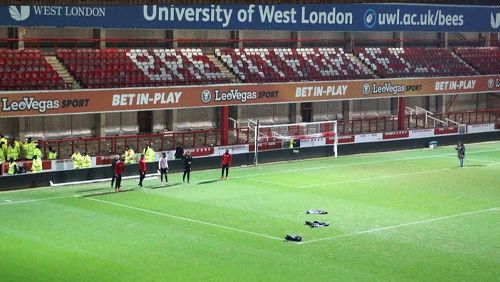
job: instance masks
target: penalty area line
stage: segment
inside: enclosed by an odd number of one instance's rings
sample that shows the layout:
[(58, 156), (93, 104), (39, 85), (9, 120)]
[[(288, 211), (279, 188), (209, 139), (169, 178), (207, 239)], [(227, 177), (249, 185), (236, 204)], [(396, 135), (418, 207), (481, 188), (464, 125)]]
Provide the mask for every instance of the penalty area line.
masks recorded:
[(237, 228), (233, 227), (226, 226), (204, 221), (197, 220), (185, 217), (155, 211), (123, 204), (112, 202), (94, 198), (88, 197), (84, 199), (95, 201), (106, 204), (143, 212), (179, 220), (204, 225), (237, 232), (242, 233), (248, 234), (268, 239), (284, 241), (284, 239), (265, 234), (255, 232)]
[(408, 226), (417, 225), (436, 221), (445, 220), (451, 218), (467, 216), (482, 213), (499, 211), (500, 207), (491, 208), (467, 212), (445, 216), (416, 221), (395, 225), (377, 228), (361, 231), (340, 235), (318, 239), (309, 241), (302, 242), (299, 244), (305, 244), (314, 243), (322, 241), (337, 239), (342, 238), (351, 237), (359, 235), (373, 233), (381, 231), (390, 230)]

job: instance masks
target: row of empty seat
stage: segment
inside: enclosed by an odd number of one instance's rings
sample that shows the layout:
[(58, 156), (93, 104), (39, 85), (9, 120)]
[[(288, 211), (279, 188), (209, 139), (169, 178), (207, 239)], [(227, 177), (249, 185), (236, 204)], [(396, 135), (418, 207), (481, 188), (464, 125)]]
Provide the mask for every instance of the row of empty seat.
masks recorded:
[[(229, 75), (220, 70), (225, 67), (240, 81), (246, 83), (364, 79), (376, 78), (452, 76), (500, 73), (500, 50), (496, 47), (475, 47), (473, 48), (457, 48), (452, 51), (442, 48), (355, 48), (353, 54), (347, 53), (341, 48), (269, 48), (215, 49), (215, 58), (197, 49), (84, 49), (76, 48), (56, 50), (56, 56), (83, 88), (106, 88), (214, 84), (233, 82)], [(12, 50), (0, 49), (0, 90), (63, 89), (67, 86), (39, 50)]]
[(340, 48), (299, 48), (295, 49), (287, 48), (253, 48), (231, 49), (215, 49), (216, 56), (243, 82), (277, 82), (300, 81), (337, 80), (375, 78), (368, 69), (362, 65), (362, 63), (354, 59), (351, 54), (347, 54)]
[(421, 77), (444, 76), (476, 75), (476, 71), (469, 67), (450, 51), (444, 48), (355, 48), (354, 52), (364, 63), (372, 68), (378, 76), (385, 78), (404, 77)]
[(224, 83), (229, 81), (215, 64), (199, 49), (184, 49), (180, 50), (168, 49), (109, 49), (105, 50), (85, 49), (61, 49), (56, 51), (57, 56), (67, 67), (72, 75), (87, 88), (104, 88), (173, 85), (183, 85), (217, 83)]
[(460, 56), (460, 57), (477, 70), (480, 74), (496, 74), (500, 73), (500, 49), (496, 47), (488, 47), (480, 48), (476, 47), (474, 48), (456, 48), (454, 52)]
[(12, 50), (0, 49), (0, 90), (55, 90), (67, 88), (65, 82), (46, 60), (41, 54), (39, 49)]

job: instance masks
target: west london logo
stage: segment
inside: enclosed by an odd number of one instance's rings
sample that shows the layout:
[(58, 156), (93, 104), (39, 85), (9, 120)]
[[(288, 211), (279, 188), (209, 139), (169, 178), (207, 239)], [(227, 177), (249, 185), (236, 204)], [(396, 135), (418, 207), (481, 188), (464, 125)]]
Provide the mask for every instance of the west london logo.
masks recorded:
[(20, 6), (19, 8), (16, 6), (9, 6), (9, 12), (12, 19), (16, 21), (23, 21), (27, 19), (30, 15), (30, 6)]
[(495, 18), (493, 13), (491, 13), (491, 21), (490, 19), (491, 27), (494, 29), (496, 29), (500, 27), (500, 13), (496, 13), (496, 18)]

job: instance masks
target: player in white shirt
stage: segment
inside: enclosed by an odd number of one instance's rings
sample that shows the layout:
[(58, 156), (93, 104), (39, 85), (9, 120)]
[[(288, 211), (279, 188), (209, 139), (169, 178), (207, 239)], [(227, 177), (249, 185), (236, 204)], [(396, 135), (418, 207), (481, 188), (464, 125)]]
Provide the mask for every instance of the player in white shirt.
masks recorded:
[(167, 184), (168, 180), (168, 178), (167, 173), (169, 169), (168, 165), (167, 156), (165, 152), (163, 152), (158, 164), (159, 165), (160, 177), (162, 185), (163, 183), (163, 176), (165, 176), (165, 184)]

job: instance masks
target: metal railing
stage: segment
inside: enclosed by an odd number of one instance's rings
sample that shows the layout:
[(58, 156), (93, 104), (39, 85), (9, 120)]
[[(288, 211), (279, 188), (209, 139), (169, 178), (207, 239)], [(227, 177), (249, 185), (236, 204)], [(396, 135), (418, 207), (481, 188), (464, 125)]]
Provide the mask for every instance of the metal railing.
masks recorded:
[[(128, 144), (137, 152), (141, 152), (146, 145), (150, 145), (157, 151), (173, 150), (179, 146), (185, 148), (196, 148), (221, 146), (221, 133), (219, 128), (205, 130), (170, 132), (151, 134), (111, 136), (99, 138), (71, 138), (59, 140), (39, 140), (43, 153), (47, 154), (50, 145), (57, 151), (60, 158), (69, 158), (75, 149), (88, 152), (91, 156), (102, 155), (122, 154)], [(434, 118), (448, 123), (439, 122), (432, 126), (426, 122), (427, 114), (411, 114), (406, 116), (405, 124), (407, 129), (416, 129), (440, 127), (454, 126), (461, 124), (500, 123), (500, 109), (454, 112), (444, 113), (432, 113)], [(368, 117), (338, 121), (338, 135), (344, 135), (398, 131), (398, 116), (380, 116), (378, 117)], [(229, 128), (228, 133), (228, 145), (252, 144), (255, 135), (250, 126), (241, 128)]]
[[(101, 39), (97, 38), (42, 38), (26, 37), (21, 39), (17, 38), (4, 38), (0, 39), (0, 47), (15, 47), (19, 42), (23, 42), (25, 48), (53, 49), (60, 48), (99, 48), (103, 42), (106, 48), (152, 48), (157, 47), (198, 48), (206, 49), (215, 48), (236, 48), (241, 45), (246, 48), (273, 47), (284, 47), (293, 48), (298, 46), (305, 47), (343, 47), (351, 44), (350, 40), (342, 39), (316, 39), (312, 38), (302, 39), (278, 38), (266, 39), (259, 38), (223, 39), (180, 38), (170, 39), (161, 39), (107, 38)], [(443, 45), (446, 40), (410, 39), (373, 39), (355, 38), (352, 42), (355, 47), (398, 47), (402, 44), (406, 47), (416, 46), (423, 47), (438, 47)], [(460, 46), (484, 46), (487, 40), (448, 40), (448, 45), (453, 47)], [(494, 46), (498, 42), (491, 42), (490, 45)]]
[[(49, 147), (53, 147), (58, 153), (59, 158), (69, 158), (76, 149), (82, 152), (86, 152), (90, 155), (105, 155), (122, 154), (125, 150), (126, 146), (130, 146), (137, 152), (142, 151), (145, 146), (150, 145), (157, 151), (173, 150), (177, 147), (190, 148), (221, 146), (221, 135), (219, 129), (208, 129), (206, 130), (187, 131), (175, 132), (168, 132), (153, 134), (110, 136), (98, 138), (94, 137), (88, 138), (73, 138), (57, 140), (39, 140), (38, 143), (42, 148), (44, 155), (48, 153)], [(250, 142), (250, 137), (248, 128), (234, 128), (229, 130), (229, 145), (246, 144)]]

